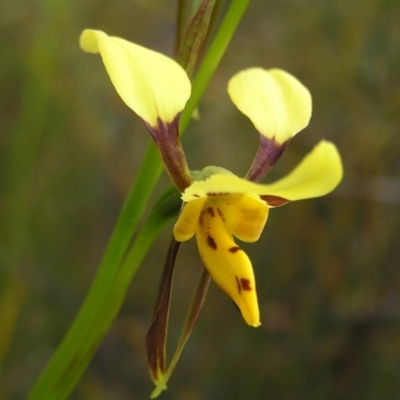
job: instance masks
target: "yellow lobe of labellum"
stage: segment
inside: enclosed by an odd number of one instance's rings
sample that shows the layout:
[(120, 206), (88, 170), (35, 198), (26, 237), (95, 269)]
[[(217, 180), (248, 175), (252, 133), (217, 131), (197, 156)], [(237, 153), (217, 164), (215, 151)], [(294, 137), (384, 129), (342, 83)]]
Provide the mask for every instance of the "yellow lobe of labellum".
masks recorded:
[(175, 239), (180, 242), (187, 241), (193, 237), (197, 229), (201, 212), (206, 199), (204, 196), (203, 198), (195, 199), (186, 204), (185, 205), (174, 227), (173, 232)]
[(177, 241), (185, 241), (190, 239), (195, 233), (200, 254), (206, 268), (217, 285), (230, 296), (240, 310), (246, 322), (252, 326), (258, 326), (260, 323), (254, 275), (251, 263), (244, 251), (234, 242), (233, 235), (244, 241), (251, 242), (258, 240), (267, 220), (269, 208), (264, 201), (250, 195), (236, 194), (230, 195), (213, 193), (210, 197), (196, 198), (185, 205), (174, 228), (174, 236)]
[[(219, 206), (219, 210), (223, 216), (224, 221), (228, 231), (231, 233), (237, 238), (245, 242), (256, 242), (260, 237), (268, 217), (269, 212), (269, 208), (265, 203), (257, 197), (246, 194), (244, 195), (228, 195), (220, 196)], [(234, 197), (238, 198), (236, 202), (231, 200)]]
[(261, 68), (249, 68), (238, 73), (230, 79), (228, 86), (228, 92), (232, 101), (240, 111), (248, 117), (260, 133), (269, 139), (274, 139), (277, 144), (283, 144), (301, 130), (307, 126), (311, 117), (312, 107), (311, 95), (306, 87), (294, 77), (285, 71), (278, 69), (265, 70)]
[[(203, 181), (195, 181), (184, 192), (182, 196), (183, 201), (188, 202), (194, 199), (208, 196), (216, 192), (228, 194), (250, 194), (254, 196), (258, 195), (263, 200), (270, 206), (280, 205), (290, 201), (298, 200), (322, 196), (332, 191), (339, 183), (342, 177), (343, 171), (341, 159), (336, 147), (334, 144), (326, 141), (322, 141), (316, 145), (310, 153), (306, 155), (297, 167), (285, 177), (271, 184), (258, 184), (232, 175), (216, 174)], [(282, 200), (277, 202), (278, 199)]]
[(260, 318), (253, 270), (251, 262), (246, 254), (234, 241), (232, 235), (228, 230), (224, 220), (224, 216), (218, 207), (221, 201), (208, 199), (205, 203), (201, 213), (196, 236), (199, 252), (203, 262), (215, 283), (232, 299), (239, 309), (244, 319), (248, 325), (256, 327), (260, 325)]
[(187, 75), (180, 65), (170, 58), (162, 54), (117, 37), (111, 37), (102, 31), (92, 30), (84, 30), (80, 38), (80, 46), (84, 51), (95, 54), (100, 53), (109, 76), (116, 90), (126, 105), (151, 126), (156, 127), (159, 119), (167, 123), (172, 122), (177, 115), (183, 110), (191, 92), (191, 85)]
[[(224, 216), (223, 220), (229, 232), (239, 239), (245, 242), (254, 242), (258, 240), (261, 234), (267, 220), (269, 209), (264, 202), (257, 197), (249, 195), (222, 195), (214, 197), (218, 202), (218, 211)], [(180, 242), (186, 241), (192, 238), (196, 232), (200, 221), (200, 217), (207, 199), (205, 196), (191, 201), (185, 205), (174, 227), (173, 233), (176, 240)]]

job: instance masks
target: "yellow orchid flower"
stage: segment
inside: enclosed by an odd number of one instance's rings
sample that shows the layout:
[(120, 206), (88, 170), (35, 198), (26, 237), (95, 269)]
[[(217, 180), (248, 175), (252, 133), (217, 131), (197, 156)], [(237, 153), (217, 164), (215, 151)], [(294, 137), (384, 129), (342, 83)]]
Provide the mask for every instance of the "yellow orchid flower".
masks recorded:
[(83, 50), (92, 53), (100, 53), (111, 80), (121, 98), (145, 123), (157, 145), (168, 173), (182, 195), (185, 205), (174, 228), (174, 237), (179, 243), (188, 240), (195, 235), (201, 257), (209, 273), (218, 286), (228, 294), (239, 308), (245, 321), (252, 326), (260, 326), (260, 320), (253, 269), (248, 256), (234, 241), (234, 237), (245, 242), (253, 242), (258, 240), (268, 217), (269, 208), (279, 206), (291, 201), (321, 196), (333, 190), (342, 178), (342, 166), (339, 153), (332, 143), (321, 141), (288, 176), (272, 184), (258, 184), (279, 158), (294, 135), (307, 126), (311, 116), (312, 105), (310, 93), (295, 77), (280, 69), (265, 70), (261, 68), (252, 68), (239, 72), (229, 81), (228, 90), (231, 99), (238, 109), (250, 119), (260, 134), (260, 147), (245, 179), (239, 178), (223, 168), (208, 167), (196, 175), (192, 183), (184, 154), (179, 138), (178, 124), (180, 115), (190, 95), (191, 85), (186, 73), (175, 61), (161, 54), (116, 37), (111, 37), (101, 31), (85, 30), (81, 36), (80, 43)]
[(202, 171), (190, 187), (181, 195), (186, 204), (174, 228), (174, 236), (177, 241), (186, 241), (195, 235), (202, 260), (213, 279), (232, 299), (240, 310), (245, 321), (252, 326), (260, 325), (259, 313), (254, 275), (250, 260), (244, 252), (234, 241), (233, 236), (245, 242), (254, 242), (258, 240), (267, 220), (269, 208), (279, 206), (291, 201), (321, 196), (333, 190), (342, 178), (342, 168), (339, 154), (332, 143), (321, 141), (288, 176), (272, 184), (259, 184), (240, 178), (221, 168), (208, 167)]

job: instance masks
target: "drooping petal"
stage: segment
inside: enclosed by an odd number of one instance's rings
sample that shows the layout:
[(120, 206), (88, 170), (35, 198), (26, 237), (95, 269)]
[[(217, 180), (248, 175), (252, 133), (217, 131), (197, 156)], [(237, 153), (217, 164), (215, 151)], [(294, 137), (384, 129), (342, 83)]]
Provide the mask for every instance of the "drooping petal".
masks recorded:
[(326, 141), (322, 141), (308, 154), (307, 154), (297, 167), (285, 177), (271, 184), (258, 184), (230, 175), (216, 174), (205, 180), (193, 182), (185, 191), (182, 196), (182, 200), (187, 202), (198, 197), (205, 197), (217, 193), (221, 194), (238, 193), (258, 195), (271, 206), (275, 206), (284, 204), (289, 201), (304, 199), (322, 196), (333, 190), (338, 184), (342, 177), (342, 165), (340, 156), (335, 145)]
[(229, 295), (241, 311), (243, 317), (247, 324), (255, 327), (260, 325), (259, 317), (259, 312), (254, 275), (251, 262), (244, 251), (233, 241), (232, 235), (228, 232), (224, 222), (221, 216), (218, 212), (217, 207), (207, 202), (200, 217), (199, 227), (196, 233), (196, 237), (199, 250), (202, 259), (206, 267), (212, 278), (219, 287)]
[(265, 202), (256, 197), (249, 195), (240, 196), (240, 201), (234, 204), (229, 201), (224, 201), (224, 196), (219, 197), (221, 200), (218, 209), (221, 213), (228, 230), (230, 232), (239, 239), (245, 242), (254, 242), (258, 240), (261, 234), (267, 220), (269, 209)]
[(193, 237), (196, 231), (198, 225), (200, 214), (202, 210), (206, 198), (204, 196), (203, 198), (195, 199), (186, 204), (185, 205), (174, 227), (173, 232), (175, 239), (179, 242), (187, 241)]
[(175, 61), (164, 55), (117, 37), (111, 37), (102, 31), (92, 30), (84, 30), (80, 38), (80, 45), (83, 50), (90, 53), (100, 53), (107, 71), (114, 86), (124, 102), (137, 114), (152, 127), (157, 127), (158, 118), (167, 123), (172, 122), (177, 115), (182, 111), (190, 95), (191, 85), (186, 73)]
[(335, 145), (326, 141), (321, 141), (311, 152), (307, 154), (296, 168), (283, 178), (271, 184), (265, 186), (267, 190), (267, 195), (275, 195), (292, 201), (297, 200), (323, 196), (332, 191), (341, 181), (343, 174), (343, 169), (340, 155)]
[(228, 92), (233, 102), (241, 112), (247, 116), (252, 122), (260, 133), (269, 139), (274, 141), (279, 145), (283, 144), (301, 130), (307, 126), (311, 117), (312, 105), (311, 96), (307, 88), (294, 77), (285, 71), (278, 69), (265, 70), (261, 68), (250, 68), (240, 72), (231, 78), (228, 85)]

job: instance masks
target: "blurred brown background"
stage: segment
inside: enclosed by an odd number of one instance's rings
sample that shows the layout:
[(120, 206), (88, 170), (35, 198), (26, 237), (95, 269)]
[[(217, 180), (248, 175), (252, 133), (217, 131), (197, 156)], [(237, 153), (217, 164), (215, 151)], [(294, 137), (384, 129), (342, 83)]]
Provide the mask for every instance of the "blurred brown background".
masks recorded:
[[(191, 169), (218, 164), (242, 176), (246, 172), (258, 145), (258, 136), (252, 126), (230, 103), (225, 87), (232, 73), (250, 66), (285, 68), (303, 81), (313, 94), (314, 110), (310, 126), (296, 137), (266, 181), (283, 176), (323, 137), (336, 143), (343, 157), (345, 177), (338, 189), (328, 197), (291, 204), (273, 211), (259, 243), (245, 247), (254, 262), (263, 324), (258, 330), (246, 326), (228, 298), (212, 284), (202, 315), (162, 399), (194, 400), (331, 399), (400, 399), (400, 248), (399, 244), (400, 162), (400, 2), (396, 0), (253, 0), (245, 17), (200, 106), (201, 121), (192, 122), (183, 141)], [(85, 54), (78, 48), (78, 37), (84, 27), (97, 28), (171, 55), (173, 49), (176, 1), (166, 0), (118, 0), (113, 2), (66, 0), (1, 0), (0, 5), (0, 341), (0, 399), (23, 399), (78, 311), (92, 279), (124, 199), (137, 170), (148, 136), (140, 120), (119, 100), (98, 57)], [(146, 368), (143, 344), (155, 299), (161, 268), (171, 234), (170, 227), (158, 240), (135, 279), (122, 310), (71, 398), (76, 400), (147, 399), (152, 387)], [(196, 281), (202, 266), (193, 240), (182, 247), (174, 290), (171, 336), (172, 345), (176, 339)], [(168, 182), (164, 176), (160, 189)]]

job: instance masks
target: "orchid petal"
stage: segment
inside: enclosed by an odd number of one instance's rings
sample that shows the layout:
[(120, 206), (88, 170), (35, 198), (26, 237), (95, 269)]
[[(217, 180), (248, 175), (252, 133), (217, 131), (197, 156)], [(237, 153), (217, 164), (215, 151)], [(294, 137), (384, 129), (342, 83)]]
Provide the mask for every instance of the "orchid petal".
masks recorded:
[[(193, 182), (185, 191), (182, 196), (182, 200), (188, 202), (195, 198), (211, 196), (216, 195), (238, 193), (258, 195), (271, 206), (279, 205), (291, 201), (322, 196), (332, 191), (338, 184), (342, 177), (342, 165), (340, 156), (335, 145), (326, 141), (321, 141), (309, 154), (305, 156), (298, 166), (290, 173), (285, 177), (271, 184), (257, 184), (237, 177), (233, 175), (216, 174), (205, 180)], [(281, 202), (275, 202), (281, 198)]]
[(198, 224), (201, 211), (206, 200), (206, 198), (199, 198), (201, 199), (196, 199), (186, 204), (185, 205), (174, 227), (173, 232), (175, 239), (179, 242), (187, 241), (193, 237), (196, 231)]
[(254, 242), (258, 240), (261, 234), (267, 220), (269, 209), (265, 202), (256, 197), (249, 195), (240, 195), (240, 201), (235, 204), (223, 200), (225, 196), (221, 196), (219, 204), (218, 210), (222, 215), (225, 223), (229, 232), (239, 239), (245, 242)]
[(80, 45), (83, 50), (90, 53), (100, 53), (106, 69), (115, 88), (126, 105), (151, 126), (156, 128), (159, 120), (168, 123), (172, 122), (179, 113), (183, 110), (191, 92), (191, 85), (186, 73), (175, 61), (164, 55), (117, 37), (111, 37), (102, 31), (92, 30), (84, 30), (80, 38)]
[(278, 69), (265, 70), (261, 68), (249, 68), (234, 75), (228, 83), (228, 92), (232, 101), (241, 112), (247, 116), (262, 135), (275, 142), (278, 146), (283, 144), (308, 125), (311, 115), (312, 105), (311, 96), (307, 88), (294, 77), (285, 71)]
[(245, 252), (239, 247), (235, 243), (216, 207), (211, 204), (206, 203), (200, 218), (199, 228), (196, 233), (196, 237), (199, 250), (202, 259), (206, 267), (212, 278), (218, 286), (230, 296), (240, 310), (244, 319), (248, 325), (256, 327), (260, 325), (260, 320), (254, 276), (252, 265)]

